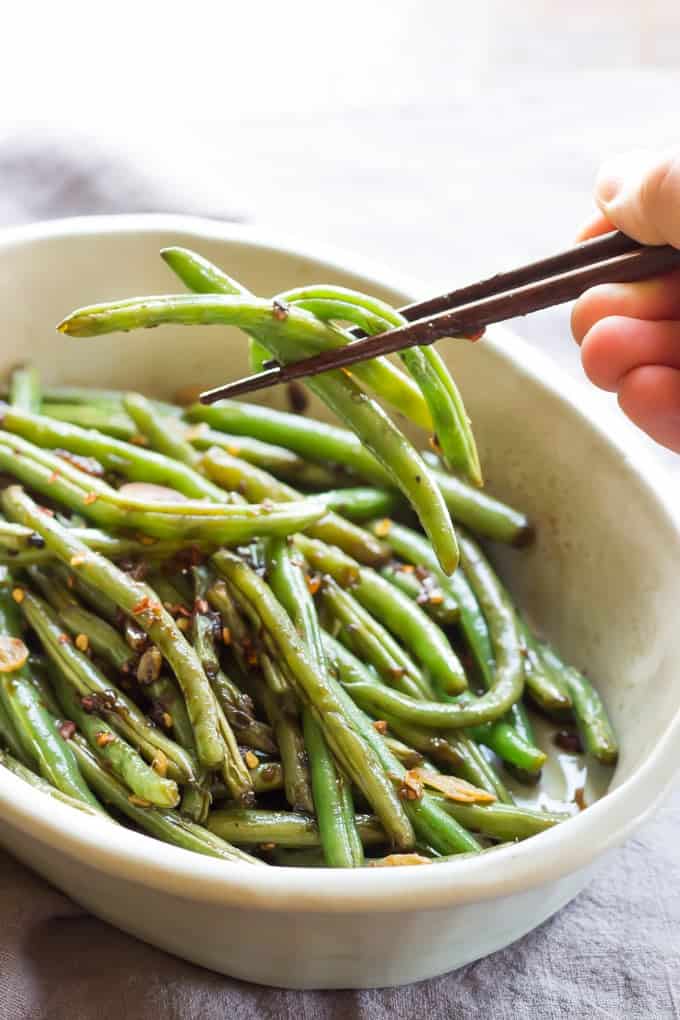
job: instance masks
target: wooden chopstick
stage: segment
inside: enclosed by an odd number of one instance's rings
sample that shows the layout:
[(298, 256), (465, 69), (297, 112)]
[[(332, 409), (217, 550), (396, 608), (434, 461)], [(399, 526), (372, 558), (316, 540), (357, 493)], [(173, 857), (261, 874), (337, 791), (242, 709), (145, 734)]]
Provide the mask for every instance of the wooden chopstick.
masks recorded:
[(410, 346), (428, 344), (444, 337), (477, 335), (488, 325), (573, 300), (590, 287), (607, 282), (628, 282), (659, 274), (680, 266), (680, 250), (667, 246), (644, 246), (619, 233), (612, 233), (550, 257), (426, 301), (407, 306), (401, 313), (419, 316), (406, 325), (282, 367), (278, 366), (200, 394), (201, 403), (212, 403), (222, 398), (239, 396), (266, 387), (340, 368), (345, 368), (358, 361), (392, 353)]

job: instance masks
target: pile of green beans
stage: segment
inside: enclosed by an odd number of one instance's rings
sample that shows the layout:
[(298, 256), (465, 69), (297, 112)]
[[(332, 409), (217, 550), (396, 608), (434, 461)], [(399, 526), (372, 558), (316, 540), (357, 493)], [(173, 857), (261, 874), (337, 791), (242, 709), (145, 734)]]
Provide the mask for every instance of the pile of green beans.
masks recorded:
[[(136, 829), (183, 849), (235, 863), (350, 868), (380, 863), (451, 860), (540, 834), (575, 813), (574, 803), (551, 812), (522, 806), (554, 747), (536, 741), (531, 718), (540, 714), (560, 729), (559, 748), (612, 767), (618, 758), (616, 739), (602, 699), (584, 674), (564, 662), (518, 611), (480, 542), (522, 545), (534, 534), (527, 516), (482, 492), (479, 458), (460, 395), (434, 350), (406, 351), (400, 368), (384, 358), (309, 382), (347, 429), (259, 406), (226, 401), (212, 407), (182, 406), (113, 390), (43, 386), (35, 366), (13, 371), (0, 406), (0, 467), (6, 480), (0, 496), (0, 765), (34, 789), (71, 807)], [(374, 334), (401, 322), (401, 316), (379, 300), (339, 287), (309, 286), (262, 300), (196, 254), (174, 247), (162, 257), (193, 295), (123, 301), (76, 311), (58, 327), (71, 336), (89, 336), (164, 323), (234, 323), (247, 333), (255, 367), (270, 354), (284, 362), (349, 342), (348, 323)], [(435, 437), (439, 457), (416, 452), (374, 398), (396, 408)]]

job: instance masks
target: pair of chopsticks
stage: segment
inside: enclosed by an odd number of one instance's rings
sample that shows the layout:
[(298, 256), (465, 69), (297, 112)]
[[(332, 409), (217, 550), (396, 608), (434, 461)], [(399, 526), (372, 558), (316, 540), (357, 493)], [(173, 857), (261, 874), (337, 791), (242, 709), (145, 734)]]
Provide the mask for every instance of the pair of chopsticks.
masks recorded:
[(477, 338), (487, 325), (574, 300), (586, 290), (598, 284), (640, 280), (680, 267), (680, 250), (667, 246), (644, 246), (620, 232), (612, 232), (549, 257), (433, 298), (399, 309), (409, 324), (371, 337), (356, 329), (350, 331), (357, 339), (346, 345), (285, 366), (275, 366), (259, 373), (201, 393), (200, 403), (209, 404), (223, 398), (240, 396), (270, 386), (311, 376), (414, 346), (426, 345), (445, 337), (462, 337)]

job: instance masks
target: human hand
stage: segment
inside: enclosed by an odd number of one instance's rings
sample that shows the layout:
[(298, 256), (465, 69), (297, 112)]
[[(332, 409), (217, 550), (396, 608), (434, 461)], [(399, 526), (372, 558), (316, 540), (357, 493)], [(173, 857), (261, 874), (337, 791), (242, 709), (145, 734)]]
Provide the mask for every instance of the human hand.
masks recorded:
[[(572, 331), (581, 348), (582, 364), (589, 379), (600, 388), (617, 393), (620, 407), (631, 420), (659, 443), (680, 453), (680, 274), (679, 270), (644, 282), (599, 285), (584, 293), (575, 304), (572, 315)], [(648, 244), (670, 244), (680, 248), (680, 146), (662, 153), (636, 152), (604, 163), (596, 181), (595, 198), (600, 212), (580, 233), (579, 239), (584, 240), (617, 228), (639, 241)]]

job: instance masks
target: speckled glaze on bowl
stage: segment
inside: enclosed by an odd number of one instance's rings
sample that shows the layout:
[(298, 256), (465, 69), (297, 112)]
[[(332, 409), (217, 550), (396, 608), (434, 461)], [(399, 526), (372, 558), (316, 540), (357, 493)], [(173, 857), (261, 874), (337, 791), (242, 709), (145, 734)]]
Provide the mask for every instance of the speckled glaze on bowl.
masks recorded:
[[(416, 869), (340, 870), (257, 869), (211, 860), (99, 822), (59, 804), (0, 770), (0, 843), (94, 913), (138, 937), (211, 969), (263, 984), (300, 988), (372, 987), (412, 982), (447, 971), (502, 947), (538, 925), (577, 894), (606, 850), (624, 840), (656, 808), (680, 762), (680, 631), (675, 617), (680, 600), (680, 521), (667, 482), (644, 457), (617, 418), (607, 416), (549, 362), (511, 334), (499, 329), (478, 345), (449, 343), (441, 348), (454, 367), (476, 427), (490, 489), (530, 510), (538, 525), (538, 542), (530, 551), (499, 550), (496, 558), (522, 603), (569, 657), (588, 665), (609, 706), (621, 740), (622, 756), (607, 796), (573, 819), (524, 843), (480, 858)], [(0, 237), (0, 306), (3, 318), (0, 372), (29, 357), (39, 364), (47, 381), (138, 388), (164, 397), (188, 382), (212, 384), (246, 371), (245, 344), (232, 329), (165, 329), (79, 342), (56, 335), (53, 324), (74, 307), (99, 300), (178, 289), (158, 256), (159, 247), (179, 243), (198, 249), (261, 294), (316, 280), (362, 287), (395, 302), (412, 298), (424, 290), (366, 265), (362, 259), (212, 221), (166, 216), (123, 216), (54, 222), (5, 231)]]

